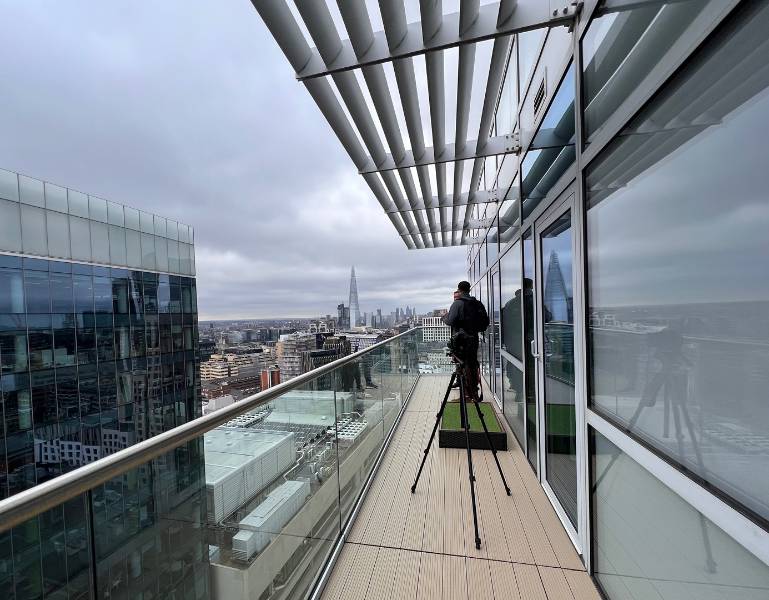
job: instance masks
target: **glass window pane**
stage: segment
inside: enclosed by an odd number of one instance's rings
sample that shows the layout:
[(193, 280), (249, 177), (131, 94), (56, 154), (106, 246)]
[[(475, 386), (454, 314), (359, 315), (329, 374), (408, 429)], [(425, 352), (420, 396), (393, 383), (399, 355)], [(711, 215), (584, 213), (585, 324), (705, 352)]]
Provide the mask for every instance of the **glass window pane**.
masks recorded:
[(519, 77), (522, 97), (526, 91), (526, 87), (530, 76), (534, 69), (547, 29), (539, 29), (522, 33), (517, 35), (518, 43)]
[(101, 263), (109, 264), (110, 256), (110, 248), (108, 232), (108, 226), (102, 222), (91, 221), (90, 224), (92, 255), (92, 260)]
[(19, 184), (20, 198), (21, 202), (33, 206), (44, 208), (45, 204), (43, 182), (23, 175), (19, 175)]
[(72, 275), (68, 274), (51, 273), (50, 279), (51, 283), (51, 297), (52, 306), (51, 308), (53, 313), (73, 313), (74, 309), (74, 303)]
[(163, 237), (155, 236), (155, 242), (156, 258), (157, 270), (162, 271), (168, 271), (168, 257), (167, 240)]
[(769, 567), (754, 556), (722, 530), (599, 433), (591, 428), (593, 443), (592, 468), (593, 554), (595, 576), (611, 600), (653, 598), (661, 600), (720, 598), (753, 600), (769, 597)]
[(0, 199), (4, 199), (17, 202), (19, 201), (18, 177), (16, 173), (1, 169), (0, 170)]
[(190, 243), (190, 237), (189, 228), (187, 225), (179, 224), (179, 241), (185, 243)]
[(49, 273), (45, 271), (32, 271), (26, 270), (24, 275), (26, 307), (28, 313), (36, 313), (49, 314), (51, 311), (49, 277)]
[(89, 196), (89, 219), (105, 223), (108, 221), (107, 209), (107, 204), (106, 200), (93, 196)]
[[(582, 40), (583, 64), (583, 84), (585, 141), (589, 143), (607, 120), (661, 61), (670, 57), (670, 49), (683, 35), (710, 25), (712, 20), (699, 18), (712, 5), (717, 4), (718, 0), (707, 2), (700, 0), (661, 0), (657, 2), (633, 3), (623, 6), (615, 1), (606, 0), (596, 10), (595, 15)], [(650, 89), (655, 85), (649, 81), (645, 86)]]
[(178, 224), (176, 221), (168, 220), (167, 223), (167, 237), (172, 240), (178, 240)]
[[(521, 286), (521, 255), (520, 242), (516, 242), (511, 249), (501, 259), (501, 273), (502, 287), (501, 291), (502, 299), (502, 348), (520, 360), (522, 356), (523, 329), (522, 325), (523, 305), (523, 294)], [(531, 288), (526, 292), (531, 293)]]
[(89, 220), (70, 215), (69, 220), (71, 248), (72, 259), (76, 260), (91, 261), (91, 245)]
[(524, 219), (528, 217), (567, 170), (574, 163), (576, 156), (575, 141), (574, 80), (574, 68), (570, 67), (557, 91), (540, 127), (533, 140), (530, 148), (521, 164), (522, 184), (522, 215)]
[(112, 225), (122, 227), (125, 225), (123, 206), (117, 203), (109, 201), (107, 202), (108, 214), (108, 222)]
[(14, 269), (0, 269), (0, 314), (9, 313), (25, 313), (23, 271)]
[(168, 264), (169, 272), (176, 273), (180, 273), (180, 265), (179, 248), (180, 244), (177, 242), (172, 240), (168, 240), (167, 247), (168, 245)]
[(544, 374), (544, 388), (546, 451), (545, 455), (547, 479), (573, 525), (577, 528), (577, 495), (576, 436), (574, 361), (574, 333), (571, 213), (567, 212), (550, 225), (541, 235), (543, 295), (541, 316), (544, 346), (541, 350)]
[(129, 229), (125, 231), (126, 241), (127, 265), (134, 268), (141, 268), (142, 264), (142, 258), (140, 240), (140, 234), (137, 232)]
[(124, 207), (125, 225), (128, 228), (138, 231), (140, 230), (140, 224), (139, 211), (135, 209), (126, 206)]
[(47, 245), (47, 236), (45, 210), (34, 206), (22, 205), (21, 210), (22, 235), (23, 251), (28, 254), (47, 255), (48, 250)]
[(769, 73), (764, 67), (764, 57), (752, 50), (765, 43), (769, 19), (769, 4), (747, 3), (715, 34), (707, 44), (627, 127), (628, 135), (621, 135), (598, 156), (587, 176), (587, 236), (592, 404), (597, 410), (631, 430), (661, 452), (765, 519), (769, 517), (769, 478), (755, 476), (766, 470), (766, 455), (755, 444), (769, 437), (769, 350), (769, 207), (767, 201), (769, 138), (762, 134), (769, 118)]
[(154, 233), (154, 222), (153, 215), (144, 211), (140, 211), (140, 216), (141, 232), (150, 234)]
[(514, 124), (517, 120), (518, 100), (517, 63), (517, 49), (512, 46), (512, 52), (510, 56), (500, 96), (496, 114), (497, 135), (504, 135), (512, 133)]
[(70, 244), (69, 217), (65, 214), (48, 210), (46, 216), (48, 247), (49, 256), (57, 258), (70, 258)]
[(47, 209), (64, 213), (68, 213), (67, 189), (63, 187), (55, 185), (49, 183), (45, 183), (45, 204)]
[(157, 215), (154, 215), (154, 232), (156, 236), (166, 237), (166, 219)]
[(504, 414), (511, 428), (522, 448), (525, 448), (525, 408), (524, 395), (523, 372), (514, 364), (506, 358), (502, 356), (502, 380), (504, 400)]
[(89, 214), (88, 209), (88, 196), (85, 194), (74, 190), (68, 189), (68, 195), (69, 213), (79, 217), (88, 218)]
[(0, 250), (14, 252), (18, 252), (22, 251), (21, 234), (20, 205), (16, 202), (0, 199)]
[(113, 225), (109, 225), (109, 232), (110, 256), (110, 264), (122, 266), (127, 265), (126, 240), (126, 231), (121, 227)]
[(156, 269), (155, 247), (154, 242), (154, 236), (146, 233), (141, 233), (142, 268), (154, 270)]

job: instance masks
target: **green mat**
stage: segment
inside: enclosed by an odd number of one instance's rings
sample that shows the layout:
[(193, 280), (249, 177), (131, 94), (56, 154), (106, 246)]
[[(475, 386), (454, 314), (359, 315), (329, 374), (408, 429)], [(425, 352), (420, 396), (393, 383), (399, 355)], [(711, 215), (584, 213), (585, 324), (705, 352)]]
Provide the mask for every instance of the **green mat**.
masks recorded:
[[(460, 419), (460, 411), (458, 402), (449, 402), (446, 406), (442, 419), (442, 429), (461, 430)], [(489, 432), (498, 433), (502, 431), (493, 408), (490, 404), (484, 402), (480, 404), (485, 420)], [(469, 415), (470, 430), (479, 432), (483, 431), (482, 425), (478, 416), (476, 408), (469, 402), (467, 407)]]

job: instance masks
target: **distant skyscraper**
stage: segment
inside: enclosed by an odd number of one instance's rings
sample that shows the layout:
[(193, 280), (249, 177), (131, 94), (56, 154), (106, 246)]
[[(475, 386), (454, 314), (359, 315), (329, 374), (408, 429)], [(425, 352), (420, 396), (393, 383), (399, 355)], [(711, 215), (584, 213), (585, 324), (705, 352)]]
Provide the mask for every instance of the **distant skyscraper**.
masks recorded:
[(571, 305), (568, 292), (566, 287), (565, 280), (560, 264), (558, 254), (554, 251), (550, 254), (547, 274), (544, 289), (544, 304), (551, 311), (550, 320), (554, 322), (569, 322), (571, 315)]
[(357, 284), (355, 270), (353, 265), (351, 272), (349, 295), (350, 326), (354, 327), (358, 325), (360, 313)]

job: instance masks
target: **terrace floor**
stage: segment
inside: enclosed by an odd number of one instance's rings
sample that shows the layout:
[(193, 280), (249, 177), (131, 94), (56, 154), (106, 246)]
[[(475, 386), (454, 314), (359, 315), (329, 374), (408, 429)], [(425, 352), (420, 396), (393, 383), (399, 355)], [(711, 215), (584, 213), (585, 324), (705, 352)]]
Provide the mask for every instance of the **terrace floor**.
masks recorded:
[(448, 375), (422, 375), (389, 447), (324, 592), (323, 600), (404, 598), (526, 600), (599, 600), (599, 595), (529, 465), (511, 435), (509, 451), (498, 453), (513, 496), (506, 496), (490, 451), (473, 451), (473, 461), (476, 471), (476, 488), (482, 544), (480, 550), (475, 549), (465, 449), (438, 449), (437, 434), (415, 495), (410, 494), (410, 488), (449, 379)]

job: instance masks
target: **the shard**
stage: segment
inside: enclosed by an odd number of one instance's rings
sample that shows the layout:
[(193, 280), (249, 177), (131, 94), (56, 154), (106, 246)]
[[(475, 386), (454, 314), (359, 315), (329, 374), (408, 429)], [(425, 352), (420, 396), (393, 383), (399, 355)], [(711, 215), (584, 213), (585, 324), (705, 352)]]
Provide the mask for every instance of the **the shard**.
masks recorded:
[(350, 327), (352, 328), (357, 326), (359, 321), (360, 315), (357, 284), (355, 270), (354, 266), (352, 266), (351, 273), (349, 293), (349, 303)]

